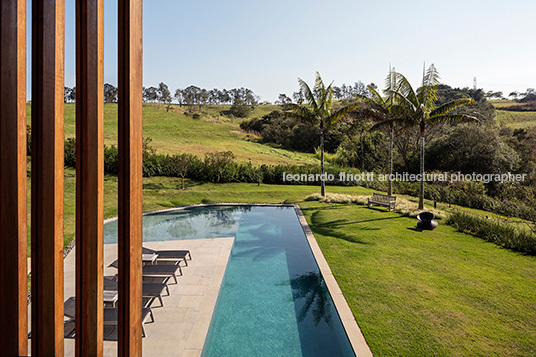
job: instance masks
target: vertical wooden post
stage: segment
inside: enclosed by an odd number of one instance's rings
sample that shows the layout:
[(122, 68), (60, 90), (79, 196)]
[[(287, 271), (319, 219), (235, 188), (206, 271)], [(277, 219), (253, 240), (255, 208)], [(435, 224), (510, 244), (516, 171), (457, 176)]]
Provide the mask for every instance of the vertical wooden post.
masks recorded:
[(32, 217), (31, 247), (32, 257), (32, 354), (42, 356), (62, 356), (64, 351), (63, 282), (63, 239), (64, 117), (64, 0), (42, 0), (32, 2), (32, 181)]
[(118, 247), (119, 269), (119, 298), (118, 305), (119, 311), (118, 356), (141, 356), (142, 351), (141, 320), (142, 281), (141, 274), (142, 224), (142, 0), (119, 0), (118, 5), (118, 61), (118, 100), (119, 104), (118, 108), (119, 130), (118, 134), (119, 154), (119, 167), (118, 182), (119, 186)]
[(5, 0), (1, 2), (0, 17), (0, 204), (0, 342), (1, 354), (8, 356), (19, 356), (27, 354), (28, 337), (27, 308), (27, 214), (26, 197), (27, 193), (26, 174), (26, 0)]
[(103, 223), (104, 145), (103, 118), (104, 114), (103, 73), (104, 9), (102, 0), (81, 0), (76, 2), (76, 178), (76, 333), (76, 356), (102, 356), (103, 352)]

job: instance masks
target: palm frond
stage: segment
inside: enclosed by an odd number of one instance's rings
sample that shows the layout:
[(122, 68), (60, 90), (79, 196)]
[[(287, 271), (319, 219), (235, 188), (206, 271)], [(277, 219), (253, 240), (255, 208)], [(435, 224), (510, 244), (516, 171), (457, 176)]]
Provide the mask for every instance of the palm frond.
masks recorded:
[(418, 102), (416, 102), (416, 97), (413, 98), (413, 100), (409, 97), (405, 96), (402, 92), (396, 91), (390, 91), (392, 95), (396, 98), (398, 102), (398, 106), (403, 110), (407, 112), (407, 113), (411, 113), (415, 114), (419, 111)]
[(333, 125), (339, 121), (350, 111), (354, 110), (357, 106), (357, 104), (353, 104), (349, 105), (339, 109), (333, 113), (330, 114), (325, 120), (326, 128), (328, 128)]
[(287, 104), (287, 106), (290, 109), (284, 113), (289, 117), (294, 118), (304, 123), (314, 125), (318, 125), (318, 119), (314, 112), (305, 106), (292, 103)]
[(423, 80), (422, 85), (417, 91), (417, 95), (420, 103), (424, 110), (428, 112), (432, 111), (437, 101), (437, 87), (440, 82), (440, 78), (437, 70), (433, 63), (423, 76)]
[(433, 117), (430, 117), (429, 121), (433, 124), (446, 123), (454, 123), (469, 122), (473, 122), (480, 123), (480, 120), (476, 117), (464, 114), (446, 114), (442, 115), (437, 115)]
[[(417, 103), (417, 95), (410, 83), (405, 76), (397, 72), (393, 72), (396, 77), (396, 87), (392, 89), (388, 89), (387, 92), (388, 95), (394, 95), (400, 99), (400, 95), (404, 97), (413, 103)], [(399, 92), (399, 95), (394, 94)]]
[(475, 102), (474, 100), (467, 98), (463, 98), (459, 99), (456, 99), (444, 104), (437, 108), (433, 110), (430, 114), (431, 118), (433, 116), (443, 115), (448, 113), (457, 108), (462, 106), (474, 104)]
[(387, 103), (386, 102), (383, 98), (375, 89), (370, 86), (367, 87), (367, 88), (372, 94), (373, 95), (372, 98), (367, 98), (370, 102), (374, 102), (379, 105), (384, 107), (388, 107)]
[(300, 78), (298, 78), (298, 81), (306, 103), (310, 104), (313, 108), (314, 111), (318, 107), (315, 95), (307, 83)]
[(407, 118), (405, 117), (398, 117), (396, 118), (392, 118), (380, 121), (375, 124), (371, 127), (371, 130), (381, 129), (382, 128), (389, 127), (392, 125), (401, 124), (405, 122), (406, 122)]

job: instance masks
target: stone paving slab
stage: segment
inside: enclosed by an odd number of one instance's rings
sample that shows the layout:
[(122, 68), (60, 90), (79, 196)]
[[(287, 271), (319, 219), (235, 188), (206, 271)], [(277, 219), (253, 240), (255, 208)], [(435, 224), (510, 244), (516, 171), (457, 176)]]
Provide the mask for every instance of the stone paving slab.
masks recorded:
[[(148, 336), (142, 339), (143, 356), (200, 356), (208, 330), (233, 243), (235, 237), (221, 238), (152, 242), (145, 242), (144, 246), (157, 250), (172, 249), (187, 249), (191, 251), (192, 259), (186, 267), (182, 263), (183, 276), (178, 276), (178, 284), (169, 283), (170, 296), (163, 296), (164, 307), (160, 307), (157, 299), (153, 304), (155, 323), (146, 323), (145, 328)], [(75, 294), (75, 247), (64, 260), (65, 276), (64, 301)], [(107, 266), (117, 258), (117, 244), (104, 244), (104, 275), (108, 276), (117, 274), (117, 269)], [(116, 335), (116, 329), (105, 327), (104, 356), (117, 356), (117, 342), (112, 340)], [(65, 338), (65, 356), (74, 356), (75, 339), (71, 338)]]

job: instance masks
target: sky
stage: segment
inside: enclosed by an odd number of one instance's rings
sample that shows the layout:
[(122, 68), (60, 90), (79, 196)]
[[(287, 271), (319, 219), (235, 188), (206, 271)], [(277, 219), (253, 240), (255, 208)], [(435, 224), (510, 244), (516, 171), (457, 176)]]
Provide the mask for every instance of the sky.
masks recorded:
[[(453, 87), (471, 87), (476, 76), (478, 88), (508, 93), (536, 87), (536, 48), (534, 44), (536, 5), (535, 0), (451, 0), (447, 1), (331, 0), (268, 0), (144, 0), (144, 64), (143, 68), (144, 86), (155, 86), (164, 81), (174, 94), (175, 89), (194, 85), (209, 89), (248, 87), (264, 100), (275, 101), (281, 92), (289, 95), (298, 90), (298, 77), (312, 84), (317, 70), (327, 84), (333, 80), (335, 85), (350, 84), (359, 81), (376, 84), (382, 89), (390, 65), (407, 77), (417, 87), (422, 77), (423, 64), (435, 64), (442, 82)], [(117, 85), (117, 1), (105, 0), (105, 81)], [(71, 87), (75, 85), (75, 41), (74, 0), (66, 0), (66, 30), (65, 85)]]

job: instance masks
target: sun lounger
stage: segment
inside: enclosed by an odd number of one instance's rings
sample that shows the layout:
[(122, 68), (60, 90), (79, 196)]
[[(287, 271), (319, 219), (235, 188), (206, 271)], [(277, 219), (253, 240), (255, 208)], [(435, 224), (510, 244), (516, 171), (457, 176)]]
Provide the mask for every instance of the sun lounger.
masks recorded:
[(144, 254), (158, 254), (158, 260), (166, 260), (171, 261), (175, 260), (184, 261), (185, 265), (188, 266), (187, 260), (191, 260), (191, 254), (189, 250), (154, 250), (149, 248), (143, 247), (142, 252)]
[[(142, 276), (147, 277), (173, 277), (175, 283), (178, 283), (177, 278), (177, 271), (179, 271), (182, 276), (182, 270), (179, 264), (157, 264), (153, 265), (146, 265), (142, 266)], [(111, 267), (118, 268), (118, 260), (116, 260), (109, 265)]]
[[(118, 322), (118, 312), (117, 308), (113, 308), (103, 307), (103, 326), (117, 326)], [(64, 306), (64, 315), (74, 321), (76, 316), (75, 313), (76, 306), (76, 302), (75, 297), (71, 297), (65, 301)], [(146, 335), (144, 324), (147, 323), (148, 319), (151, 318), (151, 322), (154, 322), (154, 316), (150, 307), (142, 307), (142, 336), (145, 337)]]
[[(170, 295), (169, 289), (166, 282), (142, 282), (142, 296), (150, 298), (154, 297), (159, 299), (161, 306), (164, 306), (162, 297), (165, 289), (167, 291), (167, 295)], [(105, 277), (104, 280), (104, 291), (118, 291), (118, 283), (115, 281)]]

